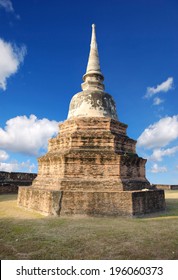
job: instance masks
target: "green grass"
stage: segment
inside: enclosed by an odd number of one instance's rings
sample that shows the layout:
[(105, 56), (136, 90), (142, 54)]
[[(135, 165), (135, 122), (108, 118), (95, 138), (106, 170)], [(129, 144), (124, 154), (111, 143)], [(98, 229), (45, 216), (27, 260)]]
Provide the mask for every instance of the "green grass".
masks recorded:
[(101, 218), (81, 217), (45, 217), (34, 212), (27, 211), (17, 207), (17, 195), (0, 195), (0, 258), (5, 259), (98, 259), (163, 259), (178, 259), (178, 191), (166, 191), (166, 200), (167, 208), (165, 212), (148, 215), (141, 218), (111, 217), (109, 218), (105, 217)]

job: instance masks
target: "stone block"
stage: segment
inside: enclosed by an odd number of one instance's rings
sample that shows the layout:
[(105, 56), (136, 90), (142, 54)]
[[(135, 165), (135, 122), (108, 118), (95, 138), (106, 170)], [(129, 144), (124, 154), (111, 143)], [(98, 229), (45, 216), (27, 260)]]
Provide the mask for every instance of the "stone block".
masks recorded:
[(60, 207), (62, 194), (61, 191), (51, 191), (44, 189), (37, 189), (29, 187), (29, 188), (24, 187), (20, 187), (19, 189), (18, 198), (18, 206), (23, 207), (29, 210), (33, 210), (45, 215), (53, 215), (55, 216), (60, 214)]
[(152, 191), (99, 191), (101, 192), (93, 191), (57, 191), (41, 189), (30, 188), (26, 188), (20, 187), (19, 191), (18, 200), (18, 205), (28, 209), (34, 210), (41, 213), (45, 215), (56, 215), (60, 216), (73, 215), (96, 216), (137, 216), (145, 214), (152, 213), (159, 211), (163, 211), (165, 208), (164, 193), (162, 190)]

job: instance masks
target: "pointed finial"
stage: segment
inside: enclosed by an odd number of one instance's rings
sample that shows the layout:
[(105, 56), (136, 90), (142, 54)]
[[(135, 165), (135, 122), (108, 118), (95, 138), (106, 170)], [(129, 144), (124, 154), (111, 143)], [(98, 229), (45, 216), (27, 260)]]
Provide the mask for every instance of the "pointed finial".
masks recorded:
[(90, 48), (97, 49), (96, 35), (95, 28), (95, 24), (92, 24), (92, 34)]
[[(95, 88), (97, 90), (103, 90), (104, 88), (104, 84), (103, 86), (102, 82), (104, 79), (104, 77), (101, 71), (100, 66), (98, 51), (97, 43), (96, 41), (96, 37), (95, 24), (92, 24), (92, 33), (91, 40), (89, 57), (86, 71), (85, 75), (83, 77), (84, 83), (82, 84), (82, 88), (83, 90)], [(99, 78), (96, 78), (96, 74), (97, 76)], [(93, 80), (97, 79), (96, 80), (96, 81)], [(94, 77), (95, 74), (95, 79)]]

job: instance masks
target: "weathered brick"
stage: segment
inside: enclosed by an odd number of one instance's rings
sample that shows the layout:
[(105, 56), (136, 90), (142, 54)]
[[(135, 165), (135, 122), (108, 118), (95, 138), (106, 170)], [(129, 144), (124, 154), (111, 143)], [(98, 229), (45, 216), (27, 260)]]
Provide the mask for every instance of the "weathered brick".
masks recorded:
[[(145, 176), (145, 168), (146, 160), (139, 157), (135, 152), (136, 141), (129, 138), (126, 134), (126, 125), (110, 118), (86, 118), (75, 118), (65, 121), (61, 126), (60, 133), (54, 138), (49, 141), (49, 148), (47, 154), (39, 158), (39, 170), (38, 175), (30, 188), (20, 188), (18, 199), (18, 205), (39, 211), (46, 215), (74, 215), (78, 214), (89, 215), (137, 215), (165, 209), (164, 198), (160, 192), (155, 192)], [(141, 191), (146, 188), (148, 191)], [(72, 125), (72, 129), (70, 131), (70, 125)]]

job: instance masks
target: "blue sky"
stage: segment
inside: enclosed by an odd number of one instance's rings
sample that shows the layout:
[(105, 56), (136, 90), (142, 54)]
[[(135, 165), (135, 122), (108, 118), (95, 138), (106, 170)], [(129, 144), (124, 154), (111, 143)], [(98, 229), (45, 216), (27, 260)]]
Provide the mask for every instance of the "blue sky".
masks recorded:
[(95, 22), (101, 69), (105, 77), (105, 90), (112, 95), (116, 103), (119, 120), (128, 124), (128, 137), (138, 140), (137, 151), (139, 155), (148, 159), (146, 167), (147, 178), (153, 183), (178, 184), (178, 97), (177, 93), (178, 73), (178, 0), (172, 0), (92, 0), (88, 1), (72, 0), (65, 1), (33, 0), (24, 1), (16, 0), (0, 0), (0, 169), (7, 171), (37, 171), (37, 157), (46, 153), (47, 140), (53, 136), (58, 129), (58, 123), (67, 119), (69, 103), (73, 95), (81, 90), (82, 77), (86, 70), (91, 33), (91, 24)]

